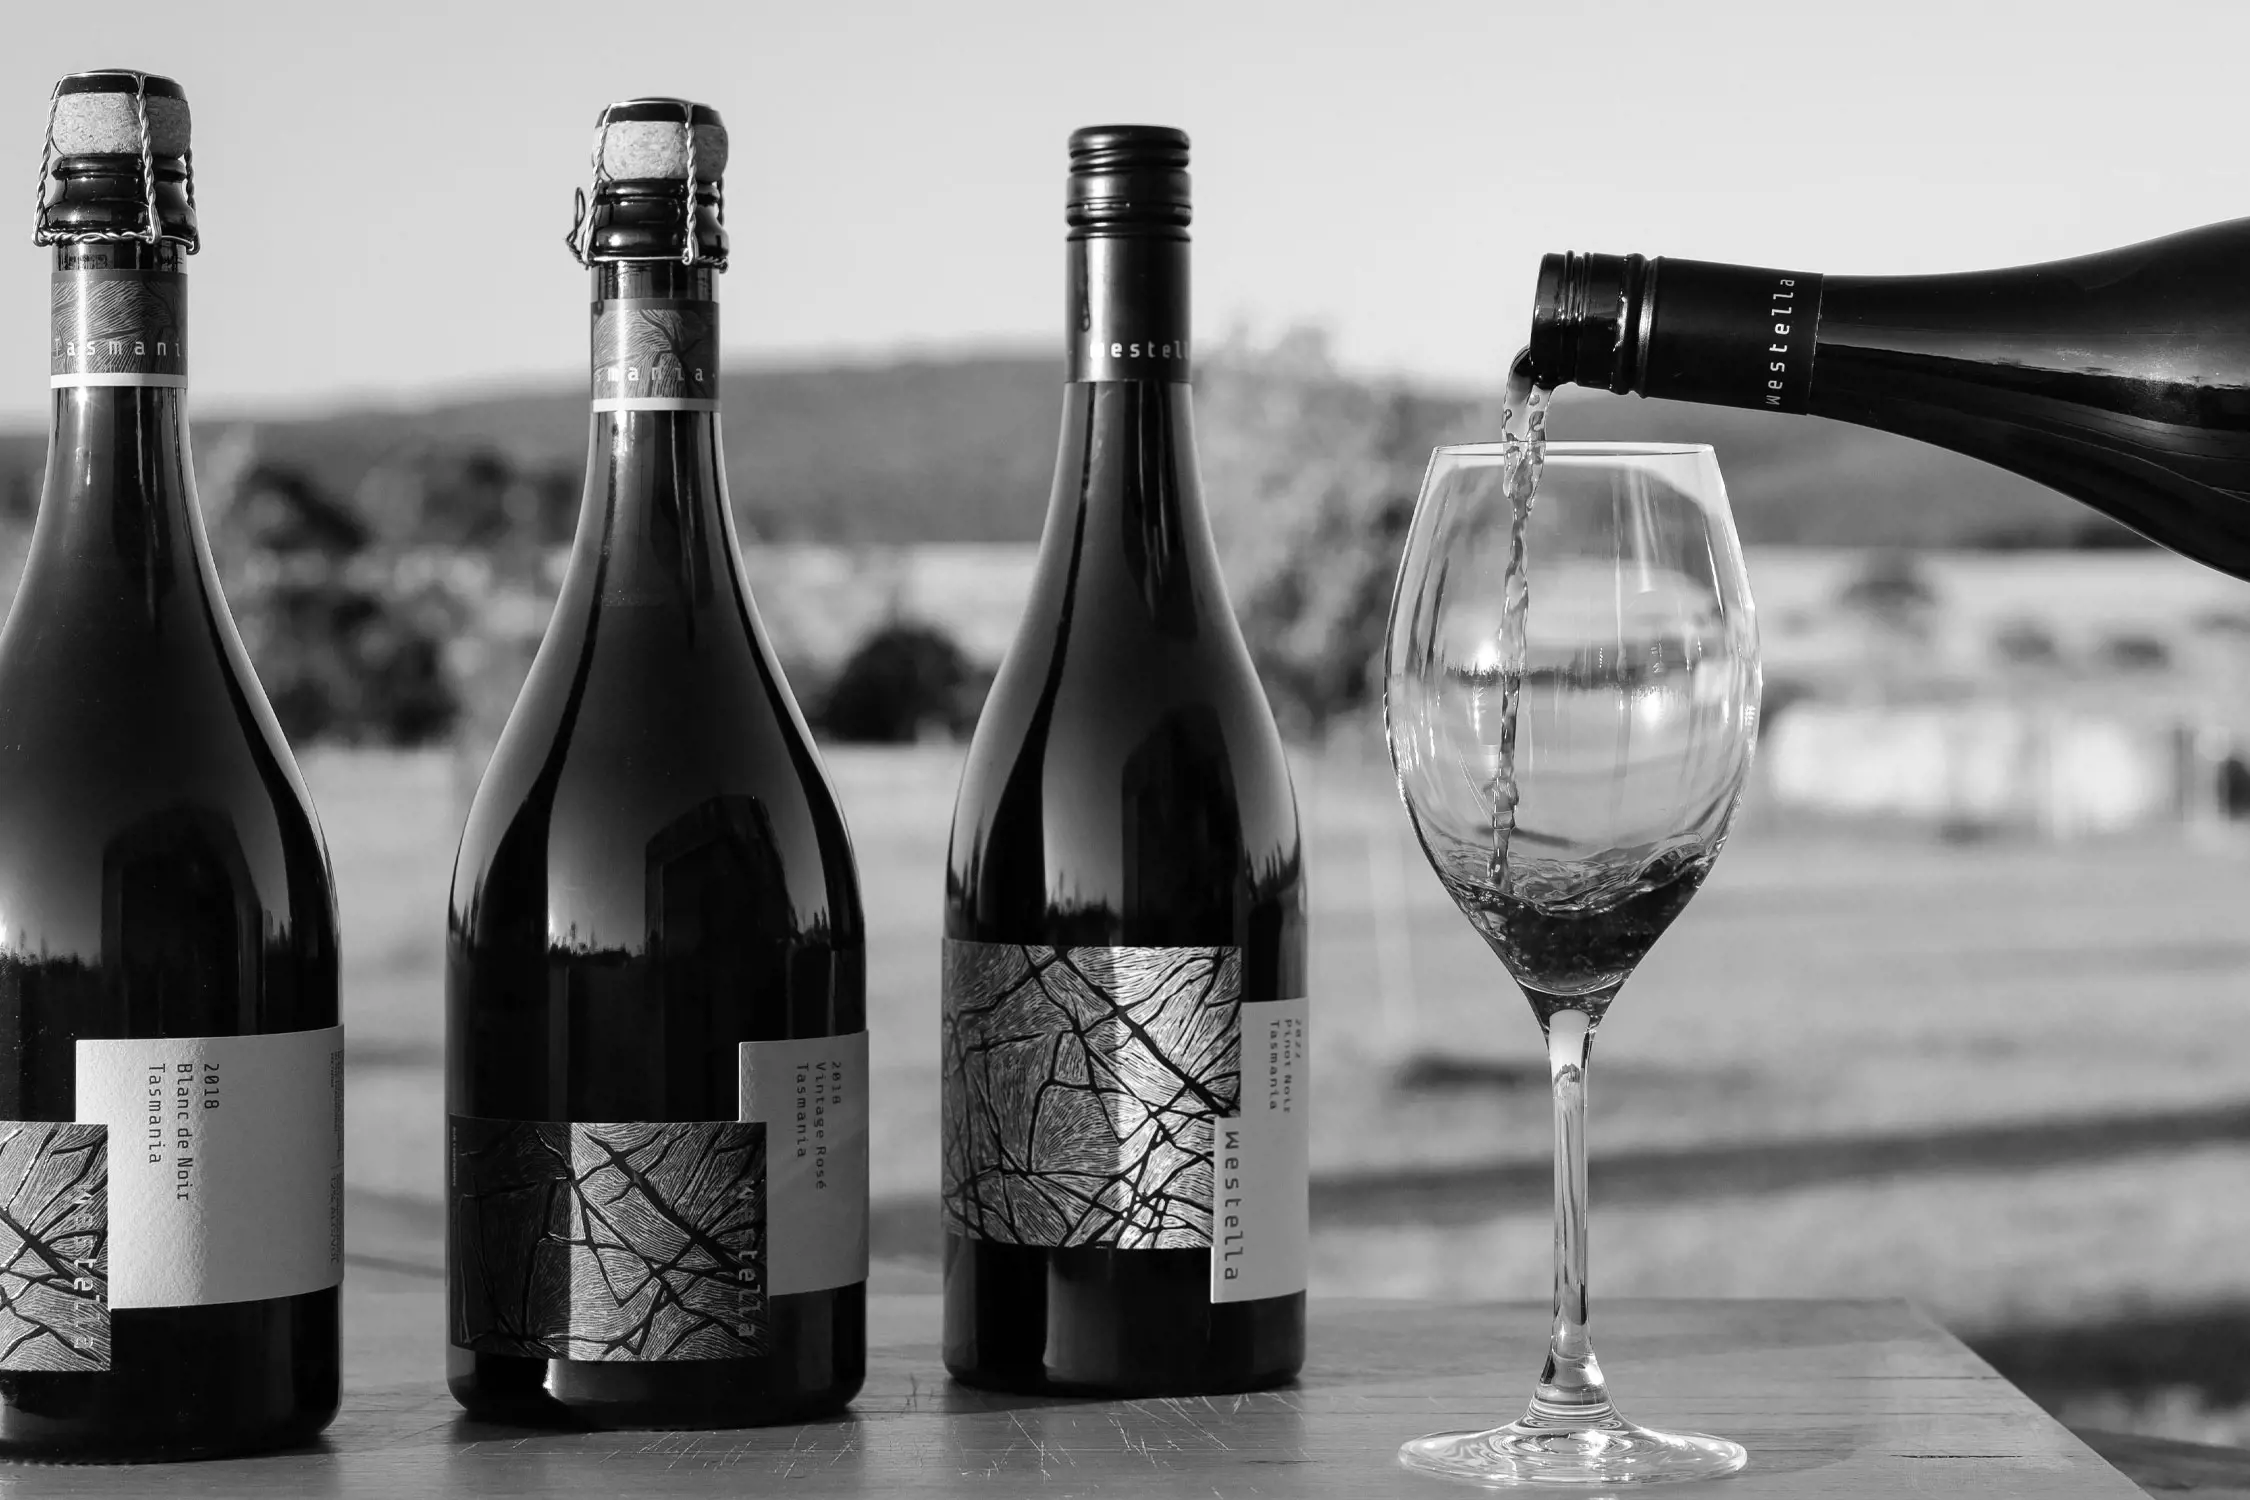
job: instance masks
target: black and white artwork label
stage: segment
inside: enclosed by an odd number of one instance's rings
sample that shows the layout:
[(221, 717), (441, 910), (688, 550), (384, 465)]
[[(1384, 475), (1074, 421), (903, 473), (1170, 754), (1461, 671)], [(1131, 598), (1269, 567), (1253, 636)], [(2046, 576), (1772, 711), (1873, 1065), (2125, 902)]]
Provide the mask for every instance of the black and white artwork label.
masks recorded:
[(477, 1352), (592, 1361), (710, 1360), (758, 1357), (772, 1348), (764, 1265), (767, 1125), (754, 1122), (576, 1123), (490, 1120), (455, 1115), (451, 1121), (449, 1209), (455, 1260), (450, 1277), (452, 1343)]
[[(1048, 947), (947, 941), (942, 1022), (943, 1200), (948, 1228), (966, 1236), (1027, 1246), (1214, 1250), (1214, 1298), (1241, 1301), (1304, 1288), (1305, 1000), (1243, 1002), (1241, 952), (1233, 947)], [(1245, 1061), (1256, 1067), (1246, 1092)]]
[(111, 1341), (108, 1271), (107, 1128), (100, 1124), (0, 1121), (0, 1371), (78, 1372), (109, 1370)]

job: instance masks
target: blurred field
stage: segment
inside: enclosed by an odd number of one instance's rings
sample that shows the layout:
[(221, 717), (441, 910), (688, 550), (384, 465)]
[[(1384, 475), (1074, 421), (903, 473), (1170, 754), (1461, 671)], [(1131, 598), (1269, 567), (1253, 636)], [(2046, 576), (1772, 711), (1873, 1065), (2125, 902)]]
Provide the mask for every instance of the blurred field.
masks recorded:
[[(1784, 826), (1753, 809), (1706, 890), (1629, 988), (1602, 1036), (1593, 1077), (1595, 1286), (1602, 1294), (1910, 1296), (2014, 1364), (2009, 1373), (2063, 1407), (2185, 1435), (2250, 1440), (2250, 1425), (2223, 1411), (2250, 1396), (2250, 926), (2250, 856), (2169, 840), (1948, 845), (1910, 832)], [(1549, 1250), (1545, 1073), (1531, 1017), (1412, 848), (1382, 765), (1339, 752), (1297, 759), (1315, 872), (1315, 1291), (1456, 1298), (1543, 1297)], [(314, 751), (305, 762), (335, 858), (345, 919), (346, 1010), (351, 1040), (351, 1246), (358, 1264), (439, 1273), (441, 937), (459, 784), (447, 755)], [(893, 1288), (934, 1285), (937, 1090), (935, 1004), (942, 860), (960, 751), (943, 747), (825, 752), (857, 841), (874, 942), (870, 958), (877, 1275)]]

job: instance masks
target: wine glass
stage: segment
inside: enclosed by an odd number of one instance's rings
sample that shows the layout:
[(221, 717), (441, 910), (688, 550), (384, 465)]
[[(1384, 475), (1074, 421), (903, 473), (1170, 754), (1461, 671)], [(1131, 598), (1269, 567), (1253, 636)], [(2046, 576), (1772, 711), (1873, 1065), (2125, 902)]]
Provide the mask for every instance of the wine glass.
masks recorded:
[(1721, 847), (1752, 761), (1760, 693), (1757, 636), (1742, 558), (1715, 458), (1709, 446), (1550, 444), (1521, 441), (1436, 449), (1420, 493), (1393, 601), (1386, 648), (1385, 719), (1398, 785), (1426, 854), (1456, 903), (1513, 976), (1546, 1034), (1554, 1096), (1557, 1223), (1554, 1310), (1548, 1358), (1525, 1416), (1491, 1431), (1432, 1434), (1403, 1445), (1400, 1461), (1412, 1468), (1489, 1485), (1634, 1483), (1713, 1477), (1741, 1468), (1745, 1450), (1718, 1437), (1653, 1431), (1626, 1421), (1612, 1404), (1588, 1334), (1584, 1109), (1590, 1042), (1619, 988), (1703, 881)]

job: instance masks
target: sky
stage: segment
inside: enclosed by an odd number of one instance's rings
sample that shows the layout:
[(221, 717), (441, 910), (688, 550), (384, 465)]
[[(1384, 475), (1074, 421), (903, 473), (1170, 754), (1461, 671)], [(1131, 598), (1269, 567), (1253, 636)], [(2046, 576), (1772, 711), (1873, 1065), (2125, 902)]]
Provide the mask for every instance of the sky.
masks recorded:
[[(635, 94), (684, 94), (717, 107), (731, 128), (726, 348), (730, 360), (790, 363), (1059, 344), (1062, 180), (1068, 131), (1110, 120), (1180, 125), (1194, 138), (1197, 340), (1321, 327), (1347, 369), (1490, 387), (1524, 337), (1538, 256), (1550, 250), (1640, 251), (1836, 273), (1910, 273), (2004, 265), (2088, 251), (2250, 212), (2242, 104), (2250, 4), (1971, 0), (1801, 4), (1483, 0), (1141, 0), (1113, 5), (1024, 0), (665, 3), (197, 3), (105, 2), (17, 7), (0, 58), (0, 137), (32, 180), (53, 78), (72, 69), (127, 65), (176, 77), (192, 101), (204, 250), (191, 264), (197, 409), (239, 415), (442, 402), (450, 394), (580, 380), (586, 359), (585, 278), (561, 244), (600, 106)], [(36, 422), (45, 410), (46, 253), (32, 246), (28, 194), (0, 262), (0, 424)]]

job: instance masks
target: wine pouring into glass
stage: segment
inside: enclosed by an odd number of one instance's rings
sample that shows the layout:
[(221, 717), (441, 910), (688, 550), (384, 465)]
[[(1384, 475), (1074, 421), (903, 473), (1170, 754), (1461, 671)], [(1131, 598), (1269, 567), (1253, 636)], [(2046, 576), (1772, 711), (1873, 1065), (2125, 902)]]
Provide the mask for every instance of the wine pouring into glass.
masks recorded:
[(1525, 1416), (1491, 1431), (1434, 1434), (1405, 1444), (1399, 1456), (1411, 1468), (1488, 1485), (1640, 1483), (1731, 1474), (1747, 1460), (1742, 1447), (1718, 1437), (1652, 1431), (1625, 1420), (1612, 1402), (1588, 1332), (1585, 1091), (1592, 1039), (1619, 989), (1704, 880), (1723, 843), (1752, 761), (1760, 690), (1756, 629), (1742, 558), (1716, 461), (1708, 446), (1545, 444), (1542, 406), (1519, 361), (1510, 409), (1527, 413), (1526, 430), (1500, 443), (1437, 449), (1421, 489), (1389, 617), (1384, 717), (1399, 788), (1425, 852), (1447, 890), (1523, 991), (1546, 1036), (1554, 1092), (1557, 1220), (1554, 1316), (1548, 1357)]

